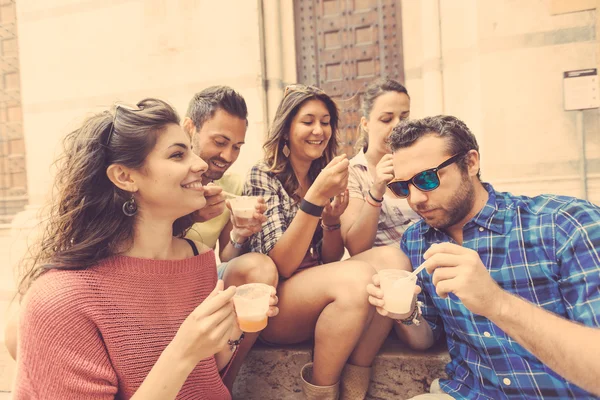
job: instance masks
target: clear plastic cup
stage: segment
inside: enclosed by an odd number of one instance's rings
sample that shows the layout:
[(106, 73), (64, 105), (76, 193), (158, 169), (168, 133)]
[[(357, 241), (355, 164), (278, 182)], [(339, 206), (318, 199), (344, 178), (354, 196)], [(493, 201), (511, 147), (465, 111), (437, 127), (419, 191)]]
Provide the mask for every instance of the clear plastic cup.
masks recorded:
[(417, 279), (417, 276), (407, 271), (395, 269), (387, 269), (377, 272), (380, 279), (380, 286), (384, 293), (384, 309), (389, 313), (392, 318), (398, 317), (411, 311), (412, 302)]
[(236, 292), (233, 298), (238, 324), (241, 330), (245, 332), (259, 332), (267, 326), (268, 319), (267, 314), (269, 307), (269, 300), (274, 287), (260, 283), (251, 283), (237, 287)]
[(258, 196), (240, 196), (229, 199), (236, 226), (241, 227), (250, 226), (255, 224), (253, 217), (256, 210), (255, 207), (258, 202)]

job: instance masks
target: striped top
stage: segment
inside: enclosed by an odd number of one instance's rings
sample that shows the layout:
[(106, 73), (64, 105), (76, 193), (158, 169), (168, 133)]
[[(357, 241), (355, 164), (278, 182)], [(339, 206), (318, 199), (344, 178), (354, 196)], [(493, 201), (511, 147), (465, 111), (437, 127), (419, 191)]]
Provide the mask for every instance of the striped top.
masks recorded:
[[(16, 385), (13, 399), (84, 399), (88, 400), (129, 399), (139, 387), (184, 320), (213, 291), (217, 278), (214, 252), (210, 250), (197, 256), (180, 260), (156, 260), (117, 256), (100, 262), (97, 266), (85, 270), (71, 271), (51, 270), (36, 280), (25, 296), (20, 319)], [(230, 400), (231, 396), (221, 379), (214, 356), (200, 361), (188, 377), (176, 399), (193, 399)]]
[[(396, 197), (387, 189), (383, 199), (382, 207), (379, 216), (376, 235), (373, 246), (397, 246), (404, 232), (411, 224), (420, 219), (420, 216), (410, 208), (406, 199), (401, 199)], [(358, 154), (351, 159), (349, 166), (348, 189), (350, 198), (359, 199), (365, 202), (365, 197), (368, 196), (368, 191), (373, 184), (374, 180), (372, 175), (368, 168), (368, 164), (363, 149)]]
[[(586, 201), (563, 196), (543, 195), (532, 198), (494, 191), (491, 185), (483, 184), (490, 195), (487, 204), (463, 229), (463, 246), (476, 251), (492, 277), (503, 289), (564, 318), (592, 327), (600, 327), (600, 208)], [(471, 313), (453, 293), (446, 299), (440, 298), (436, 293), (429, 274), (421, 274), (423, 291), (419, 299), (425, 303), (423, 314), (437, 337), (445, 330), (451, 361), (446, 368), (449, 378), (440, 381), (442, 389), (453, 397), (473, 399), (586, 399), (594, 396), (562, 378), (486, 318)], [(425, 251), (434, 243), (453, 241), (450, 237), (420, 221), (405, 231), (401, 245), (414, 266), (421, 265)]]

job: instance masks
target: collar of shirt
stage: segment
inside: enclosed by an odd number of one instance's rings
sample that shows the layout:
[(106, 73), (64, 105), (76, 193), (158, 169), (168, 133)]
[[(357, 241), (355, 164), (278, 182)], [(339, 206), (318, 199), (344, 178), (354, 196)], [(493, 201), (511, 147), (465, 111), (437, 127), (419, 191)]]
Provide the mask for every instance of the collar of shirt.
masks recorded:
[[(491, 184), (487, 183), (482, 184), (489, 194), (487, 202), (480, 212), (470, 221), (465, 226), (466, 229), (472, 226), (478, 226), (494, 232), (498, 234), (505, 234), (506, 228), (505, 223), (506, 213), (507, 211), (506, 204), (501, 197), (496, 197), (496, 192)], [(425, 235), (432, 231), (436, 231), (435, 229), (425, 223), (423, 219), (417, 223), (421, 224), (418, 228), (421, 235)]]
[(361, 166), (366, 168), (369, 166), (368, 165), (365, 154), (363, 149), (361, 149), (351, 160), (350, 158), (349, 165), (352, 166)]

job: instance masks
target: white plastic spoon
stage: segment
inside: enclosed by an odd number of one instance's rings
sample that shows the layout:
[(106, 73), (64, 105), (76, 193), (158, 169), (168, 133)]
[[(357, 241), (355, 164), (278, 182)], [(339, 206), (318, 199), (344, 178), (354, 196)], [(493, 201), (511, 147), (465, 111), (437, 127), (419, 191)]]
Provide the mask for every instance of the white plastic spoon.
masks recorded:
[(425, 264), (424, 263), (422, 264), (416, 269), (412, 272), (410, 276), (414, 276), (418, 274), (419, 272), (425, 268)]

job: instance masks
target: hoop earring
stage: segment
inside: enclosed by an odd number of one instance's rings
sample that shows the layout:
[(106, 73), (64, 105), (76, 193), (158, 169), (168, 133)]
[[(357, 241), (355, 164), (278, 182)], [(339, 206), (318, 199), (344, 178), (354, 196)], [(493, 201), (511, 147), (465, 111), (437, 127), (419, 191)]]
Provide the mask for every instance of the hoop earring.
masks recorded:
[(291, 152), (290, 149), (287, 144), (288, 143), (285, 143), (282, 151), (284, 156), (288, 159)]
[(126, 216), (130, 217), (134, 216), (137, 212), (137, 205), (134, 198), (134, 195), (132, 194), (130, 199), (124, 202), (122, 209), (123, 212)]

